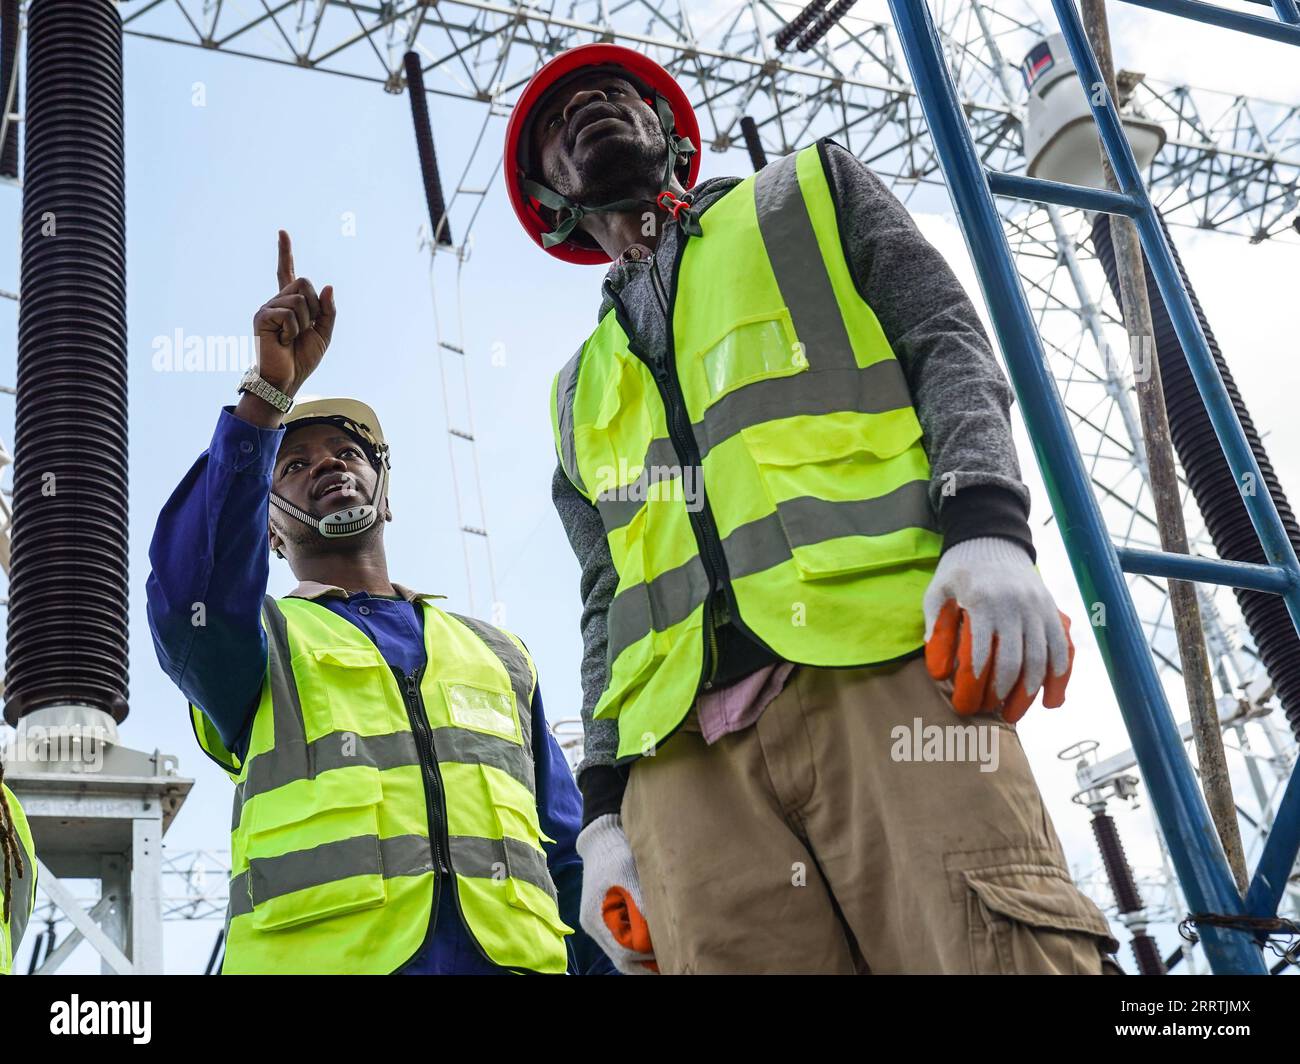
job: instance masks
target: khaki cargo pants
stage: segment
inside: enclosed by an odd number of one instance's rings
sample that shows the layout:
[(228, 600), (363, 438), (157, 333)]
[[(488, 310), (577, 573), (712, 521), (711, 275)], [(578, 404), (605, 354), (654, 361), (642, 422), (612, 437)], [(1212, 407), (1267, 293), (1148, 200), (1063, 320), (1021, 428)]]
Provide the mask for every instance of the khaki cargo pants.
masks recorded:
[(692, 714), (677, 733), (633, 767), (621, 811), (636, 862), (657, 960), (664, 973), (1102, 973), (1103, 955), (1117, 948), (1102, 913), (1075, 886), (1014, 727), (991, 715), (958, 718), (947, 699), (952, 685), (935, 683), (919, 657), (900, 664), (864, 669), (798, 668), (755, 726), (705, 745)]

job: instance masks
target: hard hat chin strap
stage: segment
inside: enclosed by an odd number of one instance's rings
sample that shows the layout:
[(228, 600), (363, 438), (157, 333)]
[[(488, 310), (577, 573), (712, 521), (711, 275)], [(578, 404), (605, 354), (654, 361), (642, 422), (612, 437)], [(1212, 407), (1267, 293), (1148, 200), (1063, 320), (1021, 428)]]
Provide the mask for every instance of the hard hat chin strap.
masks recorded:
[(668, 145), (666, 165), (659, 193), (653, 200), (633, 198), (600, 205), (579, 204), (528, 177), (522, 180), (523, 191), (558, 213), (556, 228), (541, 237), (543, 247), (548, 248), (567, 241), (584, 216), (591, 214), (624, 212), (652, 204), (668, 211), (685, 232), (697, 236), (702, 234), (697, 211), (689, 206), (689, 201), (677, 198), (669, 188), (679, 160), (696, 152), (696, 148), (687, 138), (678, 138), (675, 133), (675, 118), (667, 99), (656, 93), (654, 99), (655, 108)]
[(322, 517), (318, 517), (295, 506), (274, 492), (270, 493), (270, 502), (284, 512), (315, 529), (324, 538), (345, 538), (359, 534), (374, 526), (379, 519), (379, 507), (382, 503), (386, 487), (387, 471), (386, 463), (381, 459), (379, 463), (377, 483), (370, 502), (363, 505), (348, 507)]

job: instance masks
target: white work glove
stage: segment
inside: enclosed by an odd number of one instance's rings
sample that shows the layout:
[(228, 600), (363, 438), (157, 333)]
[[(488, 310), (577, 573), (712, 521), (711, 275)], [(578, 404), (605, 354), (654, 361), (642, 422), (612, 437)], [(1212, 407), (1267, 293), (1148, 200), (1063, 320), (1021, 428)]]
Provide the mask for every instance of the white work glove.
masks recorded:
[(1014, 541), (990, 536), (960, 542), (943, 553), (923, 601), (926, 624), (926, 664), (935, 680), (954, 678), (953, 707), (961, 715), (998, 709), (1010, 724), (1024, 715), (1045, 683), (1043, 705), (1050, 707), (1062, 705), (1075, 651), (1069, 636), (1069, 618), (1060, 613), (1025, 549)]
[(648, 927), (643, 915), (644, 906), (635, 862), (618, 813), (599, 816), (578, 834), (576, 848), (583, 861), (583, 879), (580, 912), (580, 922), (584, 930), (597, 942), (620, 972), (627, 975), (656, 974), (657, 970)]

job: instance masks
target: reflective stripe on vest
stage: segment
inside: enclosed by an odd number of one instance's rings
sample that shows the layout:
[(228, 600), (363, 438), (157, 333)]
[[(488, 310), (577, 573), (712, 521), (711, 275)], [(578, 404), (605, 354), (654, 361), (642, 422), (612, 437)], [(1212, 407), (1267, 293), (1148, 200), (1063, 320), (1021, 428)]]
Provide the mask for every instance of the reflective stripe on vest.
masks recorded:
[[(35, 903), (37, 871), (34, 842), (25, 813), (17, 798), (7, 785), (1, 784), (18, 841), (18, 866), (13, 869), (11, 887), (14, 894), (8, 924), (0, 922), (0, 975), (11, 974), (14, 956), (21, 941)], [(4, 891), (3, 878), (0, 878), (0, 913), (3, 913)]]
[(854, 284), (843, 249), (821, 143), (771, 164), (727, 192), (700, 217), (704, 235), (686, 241), (678, 269), (672, 312), (674, 363), (688, 423), (702, 459), (698, 468), (686, 468), (671, 439), (662, 393), (613, 311), (557, 376), (551, 406), (557, 453), (566, 475), (600, 513), (619, 580), (609, 611), (608, 676), (595, 715), (619, 719), (621, 758), (636, 756), (671, 732), (690, 708), (702, 678), (709, 579), (690, 515), (707, 505), (719, 536), (725, 581), (741, 624), (785, 660), (825, 666), (872, 665), (911, 653), (923, 644), (922, 598), (941, 546), (929, 493), (930, 470), (907, 382), (878, 321)]
[[(262, 616), (268, 636), (267, 674), (246, 757), (239, 765), (194, 708), (196, 732), (205, 750), (232, 769), (236, 784), (232, 821), (232, 872), (225, 971), (388, 972), (401, 968), (423, 946), (431, 914), (436, 856), (429, 837), (425, 776), (405, 694), (374, 644), (354, 625), (315, 602), (268, 598)], [(545, 858), (535, 799), (530, 713), (536, 673), (514, 637), (481, 622), (443, 612), (427, 602), (423, 604), (426, 662), (419, 690), (437, 764), (434, 800), (443, 795), (448, 853), (442, 856), (455, 873), (459, 906), (468, 928), (489, 959), (504, 967), (561, 973), (567, 966), (563, 924)]]

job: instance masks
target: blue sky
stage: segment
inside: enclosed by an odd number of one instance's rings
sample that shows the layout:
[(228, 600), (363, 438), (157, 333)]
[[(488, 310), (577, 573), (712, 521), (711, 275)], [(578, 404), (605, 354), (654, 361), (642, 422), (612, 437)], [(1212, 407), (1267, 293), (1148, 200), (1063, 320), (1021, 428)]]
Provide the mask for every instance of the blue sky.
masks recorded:
[[(125, 745), (176, 753), (197, 786), (165, 841), (170, 851), (227, 847), (230, 785), (197, 751), (180, 696), (157, 666), (143, 610), (148, 545), (157, 511), (209, 439), (221, 405), (232, 402), (238, 373), (154, 371), (155, 337), (248, 334), (254, 310), (275, 292), (275, 230), (292, 232), (299, 273), (336, 286), (340, 318), (330, 352), (307, 388), (318, 394), (357, 394), (378, 409), (394, 451), (394, 521), (387, 535), (392, 576), (400, 582), (449, 595), (451, 608), (466, 609), (464, 566), (451, 493), (427, 262), (416, 236), (425, 211), (406, 97), (386, 94), (377, 86), (129, 38), (126, 44), (131, 505), (131, 713), (121, 732)], [(540, 661), (547, 706), (555, 717), (577, 713), (576, 564), (550, 509), (551, 444), (545, 394), (557, 358), (594, 318), (596, 278), (555, 267), (518, 231), (500, 195), (480, 218), (473, 261), (466, 265), (468, 350), (482, 356), (497, 350), (504, 366), (476, 357), (473, 386), (499, 583), (508, 625), (521, 632)], [(434, 101), (440, 148), (462, 160), (483, 113), (477, 107)], [(208, 923), (191, 944), (172, 945), (168, 966), (191, 971), (201, 964), (217, 925)], [(16, 235), (21, 193), (0, 189), (0, 224)], [(15, 239), (0, 260), (3, 287), (16, 288)], [(282, 594), (293, 585), (286, 563), (274, 561), (270, 591)], [(12, 442), (13, 400), (0, 397), (0, 433)], [(0, 352), (0, 380), (15, 380), (13, 341)], [(16, 337), (15, 307), (0, 304), (0, 331)], [(582, 306), (581, 323), (561, 312), (565, 304)], [(445, 255), (438, 271), (450, 279), (455, 264)]]
[[(253, 311), (275, 291), (275, 230), (292, 232), (299, 273), (336, 287), (339, 319), (331, 350), (305, 390), (317, 394), (353, 394), (377, 408), (393, 448), (393, 522), (387, 533), (391, 576), (402, 583), (447, 594), (451, 609), (470, 609), (452, 493), (426, 253), (418, 248), (417, 231), (425, 215), (407, 100), (373, 85), (131, 38), (126, 43), (131, 500), (131, 715), (121, 731), (125, 745), (180, 755), (182, 773), (196, 780), (194, 791), (165, 841), (169, 851), (226, 848), (230, 783), (196, 750), (180, 696), (157, 666), (143, 612), (148, 543), (159, 507), (209, 439), (220, 405), (233, 401), (236, 372), (158, 372), (152, 367), (155, 337), (248, 334)], [(550, 504), (549, 485), (554, 462), (546, 402), (552, 375), (594, 323), (600, 271), (552, 262), (522, 235), (497, 185), (475, 225), (473, 254), (464, 267), (466, 329), (481, 467), (504, 623), (523, 637), (538, 661), (549, 719), (577, 716), (580, 701), (577, 566)], [(1248, 249), (1243, 241), (1189, 239), (1183, 251), (1222, 339), (1252, 353), (1284, 336), (1293, 361), (1295, 332), (1266, 334), (1259, 322), (1227, 322), (1242, 298), (1279, 298), (1294, 270), (1295, 247)], [(1094, 863), (1085, 820), (1069, 804), (1070, 772), (1051, 755), (1079, 735), (1078, 718), (1021, 730), (1071, 858)], [(1294, 499), (1299, 439), (1281, 395), (1295, 392), (1295, 370), (1254, 366), (1248, 358), (1238, 376), (1265, 429)], [(437, 144), (445, 160), (463, 160), (484, 116), (479, 106), (432, 98)], [(912, 201), (928, 236), (951, 256), (974, 293), (974, 284), (942, 190), (922, 189)], [(1048, 508), (1035, 471), (1026, 470), (1035, 493), (1044, 572), (1065, 609), (1081, 610), (1052, 529), (1040, 527)], [(1097, 715), (1087, 726), (1126, 745), (1091, 643), (1080, 648), (1080, 668), (1094, 699), (1076, 710)], [(169, 970), (200, 971), (218, 925), (167, 926)], [(16, 288), (19, 191), (0, 188), (0, 227), (13, 236), (0, 256), (0, 287)], [(17, 321), (13, 303), (0, 301), (0, 382), (13, 383)], [(748, 172), (745, 155), (705, 152), (703, 176)], [(438, 270), (443, 316), (452, 317), (454, 261), (441, 255)], [(0, 436), (12, 446), (13, 399), (0, 396)], [(272, 593), (284, 593), (293, 583), (285, 562), (272, 562)], [(498, 118), (487, 135), (494, 151), (504, 127)]]

